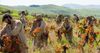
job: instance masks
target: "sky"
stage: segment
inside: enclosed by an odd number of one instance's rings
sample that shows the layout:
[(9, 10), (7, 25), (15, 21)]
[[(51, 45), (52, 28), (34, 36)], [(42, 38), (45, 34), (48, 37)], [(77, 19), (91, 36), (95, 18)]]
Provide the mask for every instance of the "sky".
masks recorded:
[(52, 4), (62, 6), (60, 5), (69, 4), (74, 4), (87, 5), (100, 5), (100, 0), (0, 0), (0, 4), (5, 5), (14, 6), (19, 5), (23, 5), (28, 6), (33, 4), (38, 5)]

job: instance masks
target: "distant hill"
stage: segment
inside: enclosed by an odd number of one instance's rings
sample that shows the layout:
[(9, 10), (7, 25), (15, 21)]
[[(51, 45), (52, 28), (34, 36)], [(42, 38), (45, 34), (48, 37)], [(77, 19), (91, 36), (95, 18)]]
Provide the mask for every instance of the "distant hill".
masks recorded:
[[(92, 15), (93, 16), (100, 17), (100, 6), (99, 8), (100, 5), (85, 5), (71, 4), (66, 4), (62, 6), (52, 5), (54, 4), (42, 5), (33, 5), (35, 4), (28, 6), (10, 6), (0, 5), (0, 7), (4, 8), (5, 9), (15, 10), (13, 11), (17, 10), (18, 11), (27, 10), (30, 14), (33, 13), (41, 13), (46, 14), (50, 15), (48, 14), (54, 15), (61, 14), (68, 15), (77, 14), (81, 16), (88, 16)], [(17, 13), (17, 12), (16, 11), (16, 13)]]
[(58, 6), (50, 4), (46, 5), (36, 5), (24, 6), (13, 6), (12, 8), (16, 9), (17, 10), (27, 10), (31, 13), (38, 13), (51, 14), (69, 14), (78, 13), (78, 12), (73, 10), (69, 8), (66, 8), (62, 6)]
[(92, 15), (93, 16), (100, 17), (100, 5), (85, 5), (73, 4), (67, 4), (63, 5), (64, 7), (73, 9), (74, 10), (78, 12), (79, 12), (80, 15), (84, 16), (88, 16)]
[(40, 7), (40, 5), (30, 5), (30, 7)]

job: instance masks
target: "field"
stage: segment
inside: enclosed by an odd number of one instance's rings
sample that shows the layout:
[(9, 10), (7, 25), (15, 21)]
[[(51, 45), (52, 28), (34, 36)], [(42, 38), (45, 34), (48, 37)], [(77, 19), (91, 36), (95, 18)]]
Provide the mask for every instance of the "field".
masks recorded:
[[(36, 18), (34, 17), (33, 17), (29, 15), (28, 17), (27, 15), (27, 25), (25, 33), (25, 35), (27, 38), (28, 49), (28, 53), (57, 53), (61, 53), (62, 49), (62, 45), (68, 44), (66, 45), (69, 47), (66, 51), (66, 53), (83, 53), (83, 52), (78, 52), (82, 50), (80, 49), (75, 46), (71, 47), (73, 46), (70, 46), (70, 45), (66, 39), (65, 39), (64, 35), (62, 35), (63, 37), (61, 41), (58, 41), (57, 36), (55, 35), (57, 35), (55, 31), (55, 29), (51, 29), (53, 30), (49, 29), (49, 34), (48, 45), (47, 46), (42, 48), (43, 49), (38, 50), (38, 49), (34, 52), (33, 52), (32, 48), (33, 48), (32, 44), (33, 38), (29, 33), (30, 29), (32, 25), (32, 21)], [(95, 53), (97, 52), (97, 48), (100, 47), (100, 41), (98, 45), (97, 45), (95, 41), (93, 44), (95, 46), (91, 48), (90, 46), (89, 48), (89, 44), (87, 44), (82, 48), (84, 48), (84, 53)], [(79, 39), (75, 33), (77, 30), (75, 25), (72, 21), (71, 23), (73, 26), (73, 41), (76, 46), (77, 44), (77, 43)], [(52, 19), (44, 18), (44, 20), (48, 26), (52, 26), (55, 27), (56, 25), (54, 19)], [(2, 15), (0, 15), (0, 31), (4, 25), (1, 20), (2, 20)], [(100, 23), (99, 26), (94, 26), (94, 30), (97, 32), (100, 32)], [(96, 39), (97, 41), (100, 40), (100, 34), (97, 34), (97, 38)], [(15, 15), (14, 19), (19, 19), (19, 16), (16, 17)]]

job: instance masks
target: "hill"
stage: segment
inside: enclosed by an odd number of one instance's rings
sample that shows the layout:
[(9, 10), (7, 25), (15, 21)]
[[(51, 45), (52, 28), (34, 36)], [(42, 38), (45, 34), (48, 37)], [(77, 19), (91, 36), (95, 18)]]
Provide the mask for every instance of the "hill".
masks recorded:
[[(48, 15), (57, 15), (57, 14), (72, 15), (72, 14), (77, 14), (81, 16), (89, 16), (91, 15), (96, 17), (100, 17), (100, 7), (99, 7), (100, 5), (78, 5), (78, 4), (66, 4), (62, 6), (57, 6), (58, 5), (48, 4), (48, 5), (30, 5), (30, 6), (5, 6), (5, 5), (0, 5), (1, 8), (0, 9), (4, 8), (3, 9), (10, 9), (10, 10), (14, 10), (14, 12), (16, 12), (17, 13), (17, 11), (27, 10), (31, 14), (31, 13), (43, 13), (43, 14), (48, 14)], [(1, 11), (3, 11), (1, 10)]]
[(87, 16), (91, 15), (96, 17), (100, 17), (100, 6), (99, 8), (100, 5), (85, 5), (73, 4), (67, 4), (63, 5), (64, 7), (73, 9), (74, 10), (78, 12), (79, 12), (79, 14), (83, 16)]
[(62, 6), (58, 6), (50, 4), (46, 5), (36, 5), (24, 6), (15, 6), (12, 8), (19, 10), (27, 10), (31, 13), (34, 12), (32, 13), (37, 13), (50, 14), (70, 14), (77, 13), (77, 11), (75, 11), (69, 8), (66, 8)]

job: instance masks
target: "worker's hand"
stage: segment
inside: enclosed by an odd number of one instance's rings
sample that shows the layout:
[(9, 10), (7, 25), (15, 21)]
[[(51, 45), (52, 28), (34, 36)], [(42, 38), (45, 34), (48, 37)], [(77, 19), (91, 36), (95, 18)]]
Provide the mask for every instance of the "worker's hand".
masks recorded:
[(36, 36), (35, 33), (32, 33), (32, 36), (35, 37)]

